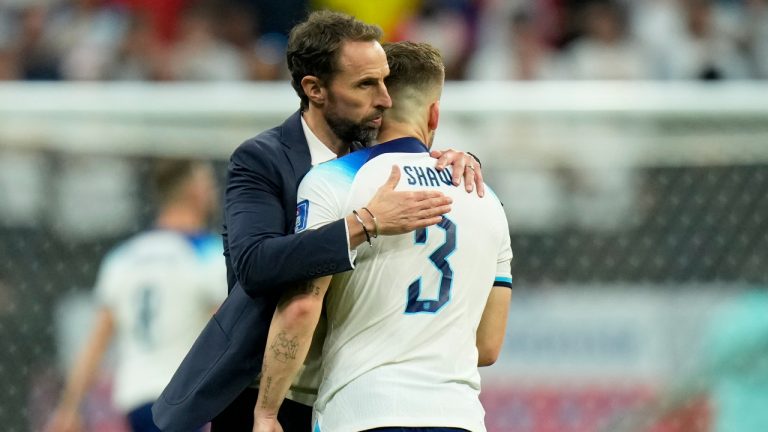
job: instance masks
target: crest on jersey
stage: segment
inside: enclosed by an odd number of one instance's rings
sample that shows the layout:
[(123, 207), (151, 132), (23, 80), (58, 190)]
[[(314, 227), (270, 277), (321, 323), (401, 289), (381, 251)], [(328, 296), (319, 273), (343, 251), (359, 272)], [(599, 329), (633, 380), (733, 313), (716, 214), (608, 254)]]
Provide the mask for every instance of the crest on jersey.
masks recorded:
[(307, 228), (307, 224), (308, 216), (309, 200), (303, 200), (297, 204), (296, 215), (295, 232), (300, 232)]

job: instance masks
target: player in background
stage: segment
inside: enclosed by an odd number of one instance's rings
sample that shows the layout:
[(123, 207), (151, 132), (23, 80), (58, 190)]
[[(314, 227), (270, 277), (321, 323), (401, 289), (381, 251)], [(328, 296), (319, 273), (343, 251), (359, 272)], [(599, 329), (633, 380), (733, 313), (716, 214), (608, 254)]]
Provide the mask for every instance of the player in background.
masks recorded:
[[(382, 180), (399, 169), (403, 176), (392, 178), (397, 190), (440, 190), (453, 199), (453, 208), (438, 225), (397, 236), (378, 237), (375, 220), (358, 219), (367, 235), (371, 247), (359, 247), (355, 270), (330, 277), (318, 278), (282, 298), (271, 325), (256, 408), (254, 432), (282, 431), (275, 417), (281, 402), (307, 354), (326, 294), (327, 327), (322, 353), (322, 381), (314, 408), (314, 431), (408, 430), (431, 431), (463, 430), (484, 431), (484, 411), (479, 401), (480, 379), (477, 366), (491, 364), (497, 358), (504, 336), (511, 293), (510, 261), (512, 257), (507, 221), (500, 202), (492, 193), (483, 198), (465, 193), (451, 184), (450, 173), (437, 171), (429, 152), (439, 120), (439, 102), (445, 71), (439, 52), (429, 45), (404, 42), (385, 46), (391, 71), (386, 81), (394, 106), (385, 113), (379, 138), (383, 143), (315, 167), (301, 182), (298, 197), (297, 231), (315, 229), (365, 205)], [(318, 333), (314, 339), (322, 343), (323, 334)], [(316, 359), (308, 358), (307, 367)]]
[(96, 285), (95, 292), (99, 308), (92, 332), (69, 375), (57, 409), (48, 427), (48, 432), (72, 432), (81, 430), (80, 405), (99, 369), (102, 358), (111, 341), (116, 340), (118, 346), (113, 399), (115, 406), (125, 412), (133, 431), (159, 431), (152, 421), (150, 407), (165, 386), (201, 330), (226, 295), (226, 277), (221, 238), (206, 230), (217, 201), (216, 185), (212, 168), (208, 163), (188, 160), (167, 160), (156, 163), (151, 181), (160, 207), (153, 228), (132, 237), (114, 249), (103, 260)]

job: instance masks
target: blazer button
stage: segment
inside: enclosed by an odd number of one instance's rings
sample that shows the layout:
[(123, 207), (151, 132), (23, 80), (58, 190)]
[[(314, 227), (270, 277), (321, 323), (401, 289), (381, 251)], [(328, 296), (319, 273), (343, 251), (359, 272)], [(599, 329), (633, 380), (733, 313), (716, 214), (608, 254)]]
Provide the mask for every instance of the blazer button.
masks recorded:
[(334, 263), (330, 264), (330, 270), (332, 271), (336, 269), (336, 264), (332, 264)]

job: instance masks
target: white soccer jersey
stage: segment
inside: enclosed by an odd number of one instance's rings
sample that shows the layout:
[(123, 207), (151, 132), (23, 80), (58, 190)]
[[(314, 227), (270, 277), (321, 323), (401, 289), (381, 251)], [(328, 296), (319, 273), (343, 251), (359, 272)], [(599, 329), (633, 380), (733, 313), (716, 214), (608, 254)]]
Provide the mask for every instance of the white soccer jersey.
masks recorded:
[(221, 237), (208, 235), (191, 236), (168, 230), (154, 230), (133, 237), (118, 247), (106, 257), (102, 265), (96, 288), (99, 302), (111, 310), (114, 316), (118, 351), (113, 396), (115, 406), (126, 411), (155, 400), (159, 396), (211, 315), (213, 309), (223, 301), (227, 293), (226, 274)]
[(400, 236), (382, 236), (373, 240), (373, 247), (359, 246), (355, 270), (335, 276), (326, 297), (327, 333), (322, 352), (322, 381), (315, 406), (315, 430), (342, 432), (389, 426), (427, 426), (464, 428), (473, 431), (484, 431), (484, 411), (479, 401), (480, 379), (477, 366), (476, 331), (493, 284), (511, 286), (510, 261), (512, 257), (507, 221), (498, 199), (492, 193), (483, 198), (452, 185), (449, 171), (438, 172), (424, 145), (414, 138), (401, 138), (317, 166), (306, 175), (298, 190), (297, 231), (316, 228), (336, 220), (365, 205), (389, 175), (392, 165), (399, 165), (402, 174), (397, 190), (437, 189), (453, 199), (452, 210), (439, 225)]

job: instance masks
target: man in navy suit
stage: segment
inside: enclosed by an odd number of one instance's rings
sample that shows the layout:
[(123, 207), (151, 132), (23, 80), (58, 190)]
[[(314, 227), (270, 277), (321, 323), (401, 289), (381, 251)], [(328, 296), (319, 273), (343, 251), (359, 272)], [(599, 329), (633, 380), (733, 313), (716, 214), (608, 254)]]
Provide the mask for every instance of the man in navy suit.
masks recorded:
[[(155, 422), (163, 431), (184, 432), (196, 429), (212, 419), (212, 432), (251, 432), (253, 424), (253, 413), (258, 390), (254, 387), (260, 370), (270, 322), (278, 300), (287, 289), (317, 277), (350, 270), (354, 266), (355, 248), (367, 240), (363, 225), (351, 214), (320, 229), (293, 234), (296, 221), (296, 195), (299, 182), (313, 165), (344, 155), (358, 146), (366, 146), (376, 137), (383, 113), (392, 104), (383, 81), (389, 71), (385, 53), (379, 43), (381, 30), (343, 14), (322, 11), (314, 13), (290, 33), (287, 56), (293, 86), (301, 100), (301, 109), (280, 125), (246, 141), (232, 155), (229, 166), (224, 210), (225, 224), (223, 233), (230, 291), (228, 298), (203, 331), (153, 408)], [(439, 223), (442, 215), (450, 211), (450, 199), (439, 192), (396, 192), (391, 185), (401, 173), (393, 171), (392, 176), (379, 190), (367, 206), (368, 211), (358, 210), (370, 227), (376, 221), (380, 235), (400, 234)], [(469, 193), (477, 183), (477, 192), (482, 195), (482, 177), (470, 155), (449, 150), (434, 153), (440, 167), (451, 165), (455, 184), (463, 179)], [(311, 407), (299, 402), (286, 402), (281, 409), (279, 419), (285, 431), (310, 431)]]

